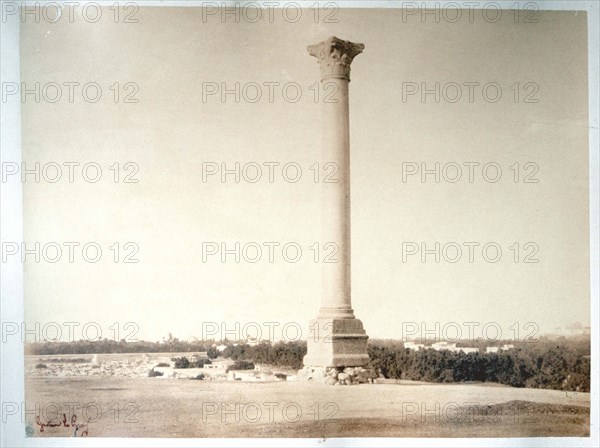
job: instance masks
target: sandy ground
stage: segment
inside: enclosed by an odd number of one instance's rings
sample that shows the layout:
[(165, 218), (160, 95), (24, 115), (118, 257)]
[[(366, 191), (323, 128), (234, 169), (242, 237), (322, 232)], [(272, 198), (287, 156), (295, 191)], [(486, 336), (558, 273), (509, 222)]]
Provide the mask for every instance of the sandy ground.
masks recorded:
[[(429, 384), (410, 382), (395, 384), (368, 384), (349, 386), (331, 386), (302, 382), (271, 382), (207, 381), (184, 379), (82, 376), (78, 377), (33, 377), (26, 380), (27, 432), (33, 436), (73, 436), (74, 425), (88, 422), (77, 429), (77, 433), (93, 437), (348, 437), (515, 437), (538, 436), (589, 436), (589, 394), (535, 389), (521, 389), (485, 384)], [(40, 427), (47, 423), (53, 426)]]

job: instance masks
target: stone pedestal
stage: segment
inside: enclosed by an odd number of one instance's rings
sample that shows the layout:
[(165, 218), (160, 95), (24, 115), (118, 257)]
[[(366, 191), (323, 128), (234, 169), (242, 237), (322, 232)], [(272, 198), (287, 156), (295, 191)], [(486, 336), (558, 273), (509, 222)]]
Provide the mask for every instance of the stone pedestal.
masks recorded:
[(357, 319), (318, 318), (310, 321), (309, 330), (309, 336), (307, 340), (307, 354), (304, 359), (304, 366), (335, 367), (346, 367), (365, 366), (369, 360), (367, 352), (367, 336), (361, 321)]
[(323, 168), (334, 168), (335, 174), (321, 182), (321, 244), (335, 245), (334, 259), (324, 260), (321, 266), (321, 282), (322, 290), (321, 307), (317, 318), (310, 322), (307, 356), (303, 359), (305, 367), (320, 368), (334, 367), (338, 368), (364, 366), (370, 361), (367, 352), (367, 336), (361, 321), (355, 318), (351, 304), (350, 175), (349, 126), (349, 99), (350, 65), (355, 57), (363, 51), (365, 45), (344, 41), (333, 36), (322, 42), (308, 47), (309, 55), (317, 57), (320, 67), (323, 90), (333, 94), (323, 99), (322, 110), (323, 115), (321, 159)]

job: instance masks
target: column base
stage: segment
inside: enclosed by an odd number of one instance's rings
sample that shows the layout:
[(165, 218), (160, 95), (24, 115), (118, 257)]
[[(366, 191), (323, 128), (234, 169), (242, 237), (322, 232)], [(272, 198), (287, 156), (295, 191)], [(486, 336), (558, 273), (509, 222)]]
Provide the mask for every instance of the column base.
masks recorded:
[[(354, 313), (352, 308), (348, 307), (321, 307), (317, 319), (355, 319)], [(362, 324), (360, 324), (360, 325), (362, 329)]]
[(358, 367), (367, 365), (369, 361), (367, 346), (368, 337), (361, 321), (355, 318), (320, 317), (309, 322), (309, 336), (307, 342), (307, 354), (303, 359), (304, 366), (317, 367)]

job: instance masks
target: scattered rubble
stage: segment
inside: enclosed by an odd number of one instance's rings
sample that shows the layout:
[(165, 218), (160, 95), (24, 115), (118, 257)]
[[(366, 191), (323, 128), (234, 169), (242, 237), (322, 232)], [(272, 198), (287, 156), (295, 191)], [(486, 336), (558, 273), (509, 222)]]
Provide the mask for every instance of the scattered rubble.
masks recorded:
[(317, 367), (305, 367), (298, 372), (297, 379), (300, 380), (312, 381), (332, 385), (348, 385), (369, 383), (373, 383), (378, 377), (374, 369), (361, 367), (329, 367), (325, 368)]
[(131, 377), (147, 377), (149, 371), (155, 367), (156, 361), (133, 360), (117, 361), (106, 360), (98, 362), (97, 356), (90, 361), (83, 363), (63, 363), (47, 362), (47, 368), (41, 369), (33, 367), (26, 368), (25, 375), (33, 377), (61, 377), (84, 376), (108, 376)]
[(173, 379), (201, 379), (205, 380), (262, 382), (267, 381), (286, 381), (286, 374), (269, 370), (256, 370), (226, 371), (229, 361), (223, 361), (200, 368), (175, 369), (172, 362), (167, 363), (164, 356), (151, 358), (147, 355), (141, 355), (135, 358), (123, 359), (102, 359), (102, 356), (96, 355), (76, 363), (58, 359), (44, 360), (45, 364), (40, 364), (41, 359), (31, 359), (26, 364), (25, 374), (29, 377), (69, 377), (92, 376), (109, 376), (129, 378), (137, 377)]

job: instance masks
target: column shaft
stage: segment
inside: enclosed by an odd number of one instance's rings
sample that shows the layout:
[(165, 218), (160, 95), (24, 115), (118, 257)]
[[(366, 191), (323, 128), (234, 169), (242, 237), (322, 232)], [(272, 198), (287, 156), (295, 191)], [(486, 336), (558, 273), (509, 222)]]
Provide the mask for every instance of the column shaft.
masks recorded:
[[(322, 268), (322, 302), (319, 317), (354, 317), (351, 305), (351, 256), (350, 175), (348, 80), (343, 78), (327, 78), (322, 81), (324, 92), (334, 92), (328, 101), (323, 103), (322, 110), (323, 121), (321, 158), (324, 170), (321, 186), (321, 241), (323, 249)], [(335, 255), (328, 257), (335, 250)]]

